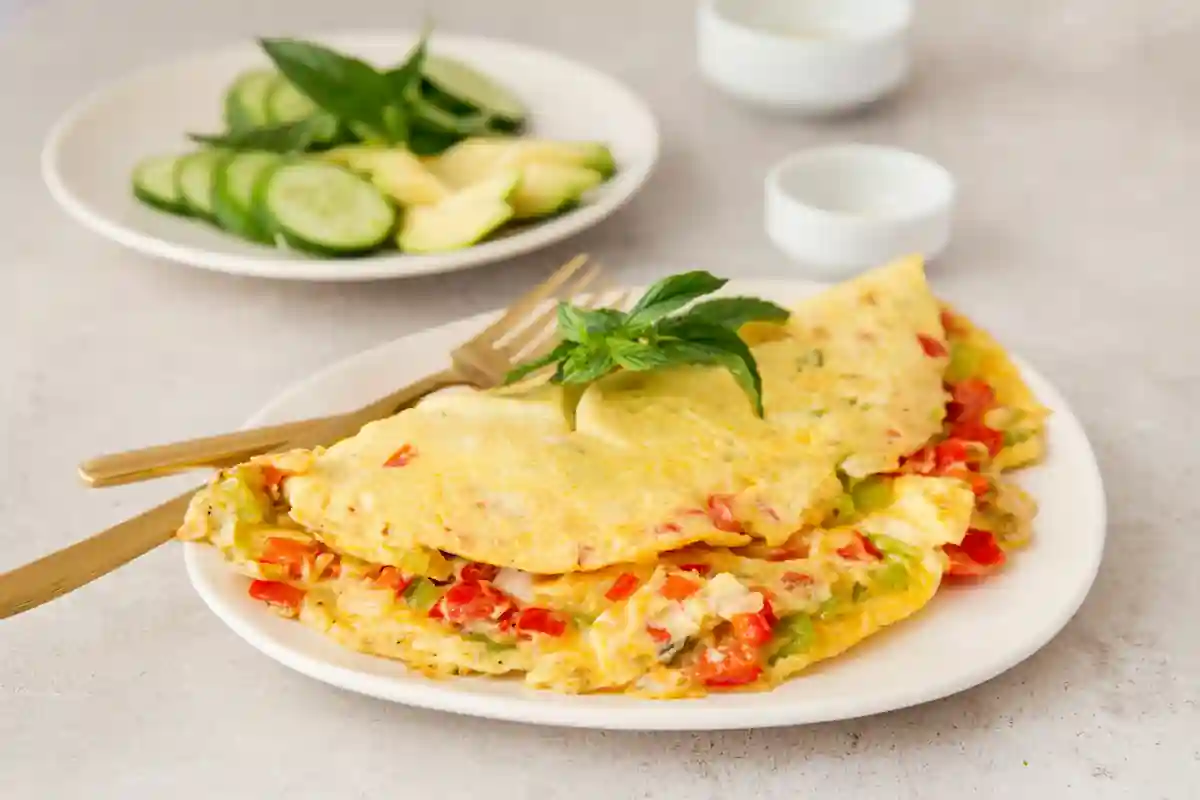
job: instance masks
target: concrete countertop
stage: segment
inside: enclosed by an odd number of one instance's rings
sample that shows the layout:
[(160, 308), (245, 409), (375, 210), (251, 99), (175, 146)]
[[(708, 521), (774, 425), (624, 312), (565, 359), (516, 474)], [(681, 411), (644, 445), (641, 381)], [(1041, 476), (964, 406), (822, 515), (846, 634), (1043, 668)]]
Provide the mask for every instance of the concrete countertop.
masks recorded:
[(327, 363), (389, 338), (502, 304), (576, 250), (600, 254), (618, 276), (632, 282), (695, 266), (738, 277), (787, 276), (790, 268), (762, 234), (761, 180), (771, 162), (804, 145), (845, 140), (890, 143), (924, 152), (950, 167), (961, 183), (961, 207), (951, 248), (929, 272), (936, 287), (1057, 382), (1089, 429), (1109, 488), (1110, 542), (1098, 582), (1078, 617), (1047, 648), (1005, 675), (951, 699), (874, 718), (792, 729), (692, 734), (606, 734), (495, 723), (414, 710), (335, 690), (269, 662), (220, 624), (188, 586), (177, 547), (166, 547), (81, 592), (0, 625), (0, 794), (5, 798), (472, 798), (965, 797), (1190, 798), (1200, 792), (1200, 631), (1191, 614), (1200, 604), (1199, 469), (1200, 269), (1197, 265), (1197, 180), (1200, 170), (1200, 10), (1195, 4), (1027, 0), (992, 6), (937, 0), (919, 4), (914, 80), (895, 99), (845, 119), (804, 123), (757, 115), (702, 86), (694, 68), (691, 2), (615, 0), (603, 3), (443, 1), (435, 11), (442, 29), (509, 38), (561, 51), (612, 73), (644, 95), (661, 118), (665, 150), (660, 169), (642, 195), (610, 221), (573, 241), (515, 262), (449, 276), (370, 285), (282, 284), (209, 274), (132, 255), (82, 229), (53, 205), (37, 173), (40, 146), (53, 121), (84, 94), (129, 71), (175, 55), (265, 33), (416, 26), (422, 13), (413, 3), (213, 0), (203, 2), (41, 0), (10, 15), (0, 33), (0, 502), (0, 569), (10, 568), (133, 514), (180, 488), (177, 482), (89, 493), (77, 485), (73, 465), (85, 455), (231, 428), (292, 382)]

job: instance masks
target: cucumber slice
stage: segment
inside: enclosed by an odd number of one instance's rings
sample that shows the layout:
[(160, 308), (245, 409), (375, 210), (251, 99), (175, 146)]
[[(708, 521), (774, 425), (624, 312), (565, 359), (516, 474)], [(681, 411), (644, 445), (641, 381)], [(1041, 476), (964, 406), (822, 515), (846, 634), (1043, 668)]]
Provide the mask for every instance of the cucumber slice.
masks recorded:
[(452, 58), (433, 54), (426, 56), (423, 68), (423, 78), (427, 94), (430, 100), (458, 116), (464, 116), (473, 113), (504, 120), (511, 129), (520, 127), (527, 116), (527, 110), (523, 103), (506, 87), (467, 64)]
[(227, 127), (233, 132), (268, 125), (268, 120), (266, 100), (268, 95), (279, 75), (274, 70), (253, 70), (241, 74), (235, 81), (226, 94), (224, 108), (224, 116)]
[(348, 170), (327, 162), (304, 160), (285, 163), (271, 171), (259, 193), (260, 205), (270, 216), (276, 229), (286, 242), (296, 248), (326, 255), (353, 255), (371, 251), (387, 240), (396, 222), (395, 208), (373, 185)]
[(136, 198), (154, 208), (176, 214), (189, 215), (190, 211), (180, 192), (175, 180), (176, 170), (181, 157), (173, 156), (155, 156), (143, 160), (136, 165), (132, 174), (132, 189)]
[(318, 113), (321, 109), (284, 77), (280, 75), (273, 82), (266, 97), (266, 114), (270, 125), (279, 125), (297, 122)]
[(402, 227), (397, 237), (397, 243), (402, 251), (413, 253), (429, 253), (451, 251), (470, 247), (494, 231), (512, 218), (513, 209), (506, 201), (513, 193), (520, 181), (520, 171), (506, 170), (468, 189), (455, 193), (436, 205), (412, 207), (406, 211)]
[(215, 149), (201, 151), (185, 156), (178, 161), (175, 174), (175, 183), (179, 194), (191, 213), (206, 220), (215, 221), (212, 205), (212, 198), (216, 171), (224, 159), (229, 157), (227, 151)]
[(401, 205), (405, 206), (434, 204), (446, 198), (450, 193), (437, 177), (432, 174), (418, 158), (406, 150), (361, 146), (336, 148), (324, 156), (367, 176), (378, 189)]
[(527, 219), (546, 216), (559, 212), (573, 205), (588, 191), (604, 181), (603, 176), (596, 170), (564, 164), (534, 163), (523, 167), (521, 171), (521, 181), (508, 202), (513, 206), (515, 219)]
[(215, 218), (222, 228), (249, 240), (267, 243), (273, 242), (273, 235), (256, 212), (254, 201), (254, 191), (261, 177), (281, 162), (281, 157), (276, 154), (261, 152), (247, 152), (234, 155), (222, 163), (215, 173), (212, 205)]
[(467, 186), (503, 168), (520, 167), (535, 163), (558, 164), (593, 169), (606, 179), (615, 172), (615, 162), (608, 147), (600, 143), (525, 139), (517, 140), (498, 138), (472, 138), (464, 140), (442, 154), (432, 167), (435, 174), (451, 187)]

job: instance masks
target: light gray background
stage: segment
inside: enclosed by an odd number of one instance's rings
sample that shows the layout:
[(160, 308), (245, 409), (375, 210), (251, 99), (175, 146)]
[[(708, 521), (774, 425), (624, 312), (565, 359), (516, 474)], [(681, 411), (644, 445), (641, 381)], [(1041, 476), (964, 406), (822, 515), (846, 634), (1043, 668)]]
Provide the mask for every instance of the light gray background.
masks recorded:
[(559, 50), (609, 71), (643, 94), (660, 115), (666, 148), (660, 170), (642, 195), (608, 223), (553, 251), (455, 276), (360, 286), (288, 285), (205, 274), (128, 254), (81, 229), (54, 207), (38, 177), (38, 151), (52, 121), (89, 90), (155, 60), (257, 34), (416, 25), (421, 13), (414, 3), (355, 0), (41, 1), (12, 17), (0, 35), (0, 567), (14, 566), (132, 514), (175, 489), (161, 484), (90, 493), (77, 486), (72, 465), (88, 454), (231, 428), (285, 386), (323, 365), (388, 338), (498, 305), (580, 248), (599, 254), (621, 276), (634, 281), (693, 266), (735, 276), (788, 275), (789, 267), (761, 234), (760, 182), (769, 164), (795, 148), (841, 140), (888, 141), (941, 159), (961, 180), (962, 204), (953, 244), (931, 275), (937, 287), (1053, 378), (1076, 407), (1095, 443), (1110, 493), (1110, 546), (1097, 585), (1076, 621), (1042, 652), (1001, 678), (949, 700), (876, 718), (787, 730), (654, 735), (588, 733), (487, 722), (413, 710), (343, 693), (290, 672), (252, 651), (211, 615), (188, 587), (177, 549), (169, 546), (75, 595), (0, 625), (0, 794), (6, 798), (411, 797), (453, 798), (804, 797), (962, 798), (967, 797), (1189, 798), (1200, 792), (1198, 685), (1200, 675), (1197, 407), (1200, 402), (1200, 216), (1200, 8), (1193, 1), (1019, 0), (986, 5), (945, 0), (920, 4), (915, 80), (893, 101), (847, 120), (807, 123), (760, 117), (705, 89), (694, 71), (690, 2), (439, 2), (435, 13), (444, 30), (501, 36)]

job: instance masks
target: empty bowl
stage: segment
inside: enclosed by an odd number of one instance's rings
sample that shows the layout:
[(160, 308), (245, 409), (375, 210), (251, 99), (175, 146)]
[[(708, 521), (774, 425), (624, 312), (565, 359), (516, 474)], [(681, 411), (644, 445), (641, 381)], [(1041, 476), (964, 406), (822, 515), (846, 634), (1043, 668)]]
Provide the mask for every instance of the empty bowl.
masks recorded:
[(951, 219), (956, 189), (953, 177), (944, 167), (921, 155), (896, 148), (870, 145), (847, 144), (802, 151), (783, 160), (770, 171), (766, 180), (766, 229), (769, 237), (784, 252), (817, 279), (839, 280), (897, 257), (917, 253), (931, 260), (943, 250), (949, 240)]
[(878, 99), (903, 83), (909, 69), (908, 31), (912, 14), (912, 0), (702, 0), (697, 13), (697, 53), (702, 74), (715, 86), (743, 100), (770, 109), (805, 114), (821, 114), (847, 110)]

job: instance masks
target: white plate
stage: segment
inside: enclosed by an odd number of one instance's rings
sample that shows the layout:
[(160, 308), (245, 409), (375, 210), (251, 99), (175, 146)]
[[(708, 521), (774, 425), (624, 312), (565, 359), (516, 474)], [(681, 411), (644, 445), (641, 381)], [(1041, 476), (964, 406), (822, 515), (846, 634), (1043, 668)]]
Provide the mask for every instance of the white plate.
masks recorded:
[[(54, 198), (87, 228), (136, 251), (198, 267), (237, 274), (292, 280), (370, 280), (452, 271), (505, 259), (546, 246), (595, 225), (631, 198), (646, 181), (658, 157), (657, 125), (646, 104), (616, 80), (589, 67), (551, 53), (501, 41), (434, 33), (430, 43), (435, 52), (462, 58), (510, 87), (530, 108), (530, 135), (548, 138), (604, 141), (612, 148), (619, 171), (613, 179), (591, 192), (579, 209), (462, 251), (422, 256), (387, 253), (359, 259), (319, 259), (242, 241), (213, 227), (146, 208), (131, 196), (131, 167), (149, 154), (188, 151), (187, 132), (216, 132), (222, 128), (221, 109), (224, 92), (240, 71), (270, 64), (253, 43), (149, 68), (83, 101), (55, 126), (42, 155), (43, 175)], [(410, 31), (382, 33), (306, 36), (379, 65), (401, 61), (416, 38)]]
[[(1100, 474), (1084, 431), (1060, 394), (1026, 363), (1017, 361), (1038, 398), (1051, 409), (1047, 461), (1021, 475), (1021, 482), (1040, 502), (1033, 545), (1016, 555), (1002, 573), (979, 586), (944, 589), (921, 613), (771, 692), (720, 694), (693, 700), (657, 701), (610, 695), (570, 696), (528, 689), (515, 680), (460, 678), (436, 681), (409, 673), (397, 662), (344, 650), (308, 628), (278, 616), (247, 596), (248, 580), (227, 567), (213, 547), (186, 544), (186, 561), (191, 581), (207, 604), (240, 636), (272, 658), (308, 676), (353, 691), (414, 706), (531, 723), (614, 729), (720, 729), (789, 725), (855, 717), (915, 705), (970, 688), (1016, 665), (1042, 647), (1066, 624), (1084, 600), (1100, 564), (1105, 535), (1105, 503)], [(249, 421), (249, 425), (276, 423), (355, 408), (406, 382), (444, 367), (441, 355), (485, 325), (493, 315), (481, 315), (396, 340), (332, 366), (283, 394)], [(759, 281), (731, 283), (727, 290), (789, 302), (819, 290), (811, 283)]]

